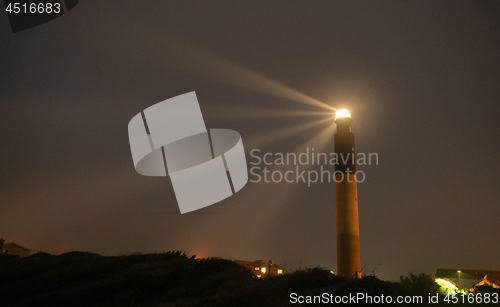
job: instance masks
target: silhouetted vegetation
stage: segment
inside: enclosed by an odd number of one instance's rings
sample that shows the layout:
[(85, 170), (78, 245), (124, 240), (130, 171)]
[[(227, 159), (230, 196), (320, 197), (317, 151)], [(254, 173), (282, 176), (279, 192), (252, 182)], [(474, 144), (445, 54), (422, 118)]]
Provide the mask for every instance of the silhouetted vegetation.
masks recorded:
[[(322, 296), (324, 292), (336, 296), (347, 296), (359, 293), (371, 296), (390, 296), (394, 298), (401, 295), (415, 296), (420, 294), (423, 298), (423, 304), (363, 304), (369, 306), (433, 306), (450, 305), (442, 301), (444, 296), (438, 293), (440, 305), (427, 303), (429, 294), (436, 295), (440, 289), (431, 276), (425, 274), (402, 276), (399, 282), (382, 281), (375, 276), (367, 276), (361, 279), (348, 279), (339, 277), (324, 269), (318, 268), (297, 271), (293, 273), (270, 278), (257, 279), (245, 268), (231, 261), (222, 259), (209, 259), (197, 260), (179, 251), (169, 253), (107, 257), (85, 252), (72, 252), (56, 256), (40, 253), (0, 267), (0, 306), (253, 306), (272, 306), (307, 305), (307, 304), (290, 304), (290, 293), (306, 297)], [(478, 290), (484, 293), (499, 293), (491, 287), (483, 286)]]

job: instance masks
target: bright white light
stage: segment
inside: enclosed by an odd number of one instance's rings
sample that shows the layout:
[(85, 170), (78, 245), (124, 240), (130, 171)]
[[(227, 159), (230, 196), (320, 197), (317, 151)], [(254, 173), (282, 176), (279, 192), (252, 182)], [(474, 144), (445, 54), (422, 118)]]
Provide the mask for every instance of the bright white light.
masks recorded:
[(345, 109), (341, 109), (341, 110), (336, 111), (335, 118), (336, 121), (338, 118), (347, 117), (351, 118), (351, 112)]

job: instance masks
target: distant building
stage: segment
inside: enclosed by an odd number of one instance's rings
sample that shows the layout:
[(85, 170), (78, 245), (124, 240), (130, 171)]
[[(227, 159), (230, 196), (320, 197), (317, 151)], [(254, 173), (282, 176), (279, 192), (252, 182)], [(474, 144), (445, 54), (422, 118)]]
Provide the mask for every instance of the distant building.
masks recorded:
[(233, 260), (238, 264), (250, 270), (254, 275), (258, 277), (273, 276), (277, 276), (283, 274), (285, 270), (284, 268), (275, 264), (273, 260), (269, 260), (269, 263), (262, 260), (251, 261), (237, 260)]
[(481, 286), (485, 285), (490, 286), (497, 289), (500, 289), (500, 285), (496, 283), (492, 282), (489, 280), (487, 274), (483, 279), (483, 280), (479, 282), (479, 283), (475, 285), (475, 287), (480, 286)]
[[(444, 279), (450, 282), (457, 287), (471, 291), (474, 287), (484, 285), (489, 285), (495, 288), (500, 289), (500, 271), (487, 270), (483, 270), (445, 269), (437, 269), (436, 274), (436, 278)], [(463, 285), (464, 280), (471, 280), (473, 286), (469, 289)]]
[(8, 243), (4, 243), (4, 239), (0, 239), (0, 253), (4, 255), (15, 255), (20, 257), (21, 258), (29, 256), (31, 250), (25, 247), (13, 242)]

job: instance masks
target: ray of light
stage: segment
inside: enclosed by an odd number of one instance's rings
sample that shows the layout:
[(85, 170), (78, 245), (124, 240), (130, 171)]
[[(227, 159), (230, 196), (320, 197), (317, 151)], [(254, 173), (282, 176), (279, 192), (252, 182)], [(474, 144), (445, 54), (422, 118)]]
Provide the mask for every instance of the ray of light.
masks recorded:
[(302, 144), (296, 147), (293, 152), (294, 152), (298, 153), (301, 148), (313, 147), (319, 152), (324, 149), (327, 144), (328, 146), (328, 142), (333, 142), (334, 131), (336, 125), (333, 121), (330, 125), (312, 138), (308, 140)]
[[(299, 146), (296, 147), (292, 152), (297, 155), (305, 151), (303, 149), (308, 147), (310, 148), (315, 147), (315, 153), (320, 153), (325, 148), (329, 141), (333, 141), (333, 135), (335, 123), (331, 123), (327, 128), (323, 130), (312, 138)], [(299, 184), (293, 183), (288, 183), (285, 188), (280, 188), (280, 194), (284, 196), (284, 200), (292, 198), (294, 195), (303, 189), (307, 189), (307, 185), (303, 183)], [(274, 206), (267, 211), (268, 214), (266, 216), (270, 221), (275, 220), (277, 215), (280, 214), (286, 205), (286, 202), (284, 201), (276, 206)], [(317, 165), (301, 165), (301, 170), (310, 170), (314, 167), (317, 167)], [(271, 173), (278, 167), (272, 166), (269, 168)], [(273, 185), (273, 183), (269, 183), (269, 185)]]
[(270, 144), (274, 143), (278, 140), (282, 140), (307, 130), (318, 126), (332, 120), (330, 117), (321, 120), (310, 122), (305, 123), (300, 125), (288, 126), (272, 132), (268, 132), (265, 134), (259, 134), (252, 137), (245, 137), (244, 141), (246, 147), (248, 143), (248, 148), (262, 148)]
[[(182, 72), (240, 87), (301, 103), (311, 106), (332, 111), (337, 110), (331, 106), (298, 91), (287, 86), (269, 77), (254, 71), (243, 65), (227, 59), (208, 50), (190, 43), (185, 42), (165, 33), (149, 29), (148, 35), (135, 35), (131, 32), (130, 39), (125, 42), (117, 41), (113, 48), (123, 48), (124, 52), (129, 54), (135, 61), (139, 60), (146, 64), (151, 65), (154, 60), (154, 65), (158, 65), (173, 68)], [(132, 42), (141, 48), (129, 48)], [(117, 40), (113, 37), (108, 38), (112, 40)], [(140, 31), (144, 34), (144, 29)]]
[[(220, 256), (225, 253), (229, 257), (238, 257), (245, 249), (246, 244), (253, 246), (252, 251), (255, 255), (268, 254), (269, 252), (260, 242), (260, 238), (271, 230), (267, 229), (273, 225), (280, 214), (287, 210), (287, 206), (299, 191), (308, 187), (303, 183), (288, 183), (284, 182), (278, 183), (256, 183), (248, 182), (243, 190), (232, 196), (233, 200), (223, 201), (227, 204), (221, 204), (206, 208), (199, 216), (192, 216), (196, 226), (185, 229), (178, 241), (176, 248), (186, 250), (196, 254), (198, 250), (203, 250), (207, 256)], [(246, 222), (245, 215), (263, 211), (267, 214), (259, 215), (260, 225), (265, 226), (254, 230), (255, 235), (246, 239), (244, 246), (239, 246), (241, 239), (239, 234), (242, 230), (238, 223), (233, 222), (241, 220)], [(297, 147), (294, 151), (298, 155), (300, 149), (306, 146), (315, 146), (321, 151), (333, 135), (335, 123), (332, 122), (311, 139)], [(332, 121), (332, 117), (321, 121), (310, 122), (302, 125), (285, 128), (272, 132), (272, 139), (265, 143), (301, 132), (315, 127), (328, 121)], [(223, 225), (224, 243), (212, 235), (210, 238), (200, 237), (200, 229), (214, 229), (213, 225)], [(259, 194), (260, 199), (267, 199), (269, 202), (255, 202), (255, 198), (250, 196)], [(275, 165), (266, 166), (271, 173), (282, 167)], [(216, 214), (206, 214), (214, 211), (223, 210), (224, 214), (220, 216)], [(227, 246), (227, 242), (231, 242), (232, 250), (224, 250), (223, 246)], [(312, 166), (304, 166), (301, 170), (309, 170)], [(227, 216), (234, 217), (228, 221)], [(250, 143), (245, 139), (245, 144)], [(253, 166), (249, 164), (249, 170)], [(258, 143), (252, 142), (253, 146)]]
[[(207, 50), (179, 40), (169, 37), (164, 40), (169, 49), (175, 50), (178, 56), (183, 59), (179, 61), (174, 58), (171, 64), (178, 65), (182, 69), (188, 68), (191, 73), (211, 78), (223, 82), (259, 92), (294, 101), (304, 103), (308, 105), (334, 111), (334, 108), (320, 101), (302, 93), (268, 77), (254, 71), (240, 64), (226, 59)], [(182, 63), (189, 63), (189, 67), (185, 67)], [(169, 58), (171, 54), (169, 51)]]
[(250, 108), (231, 106), (218, 109), (212, 108), (203, 114), (207, 114), (206, 118), (211, 118), (216, 119), (220, 118), (225, 120), (232, 119), (239, 121), (244, 120), (248, 120), (250, 121), (259, 118), (278, 118), (301, 117), (328, 117), (332, 119), (335, 113), (328, 111), (320, 111), (298, 110), (261, 107), (257, 106)]

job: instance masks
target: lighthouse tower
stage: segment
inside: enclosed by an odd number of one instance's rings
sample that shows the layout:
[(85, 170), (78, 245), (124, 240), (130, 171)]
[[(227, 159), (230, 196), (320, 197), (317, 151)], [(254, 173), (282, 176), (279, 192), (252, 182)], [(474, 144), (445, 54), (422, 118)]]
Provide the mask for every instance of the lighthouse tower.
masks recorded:
[(361, 278), (361, 272), (358, 207), (357, 184), (355, 173), (356, 171), (355, 150), (355, 144), (354, 135), (351, 130), (351, 125), (353, 121), (350, 112), (346, 110), (340, 110), (336, 112), (335, 122), (337, 126), (337, 131), (334, 136), (335, 152), (338, 158), (338, 163), (335, 168), (336, 219), (337, 241), (337, 267), (338, 275), (353, 278)]

